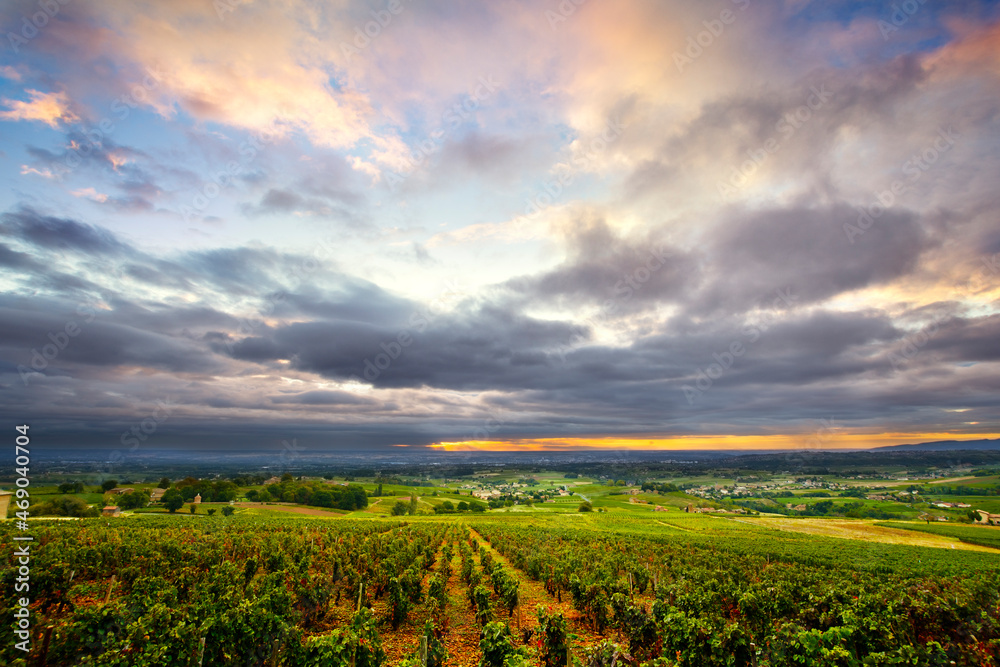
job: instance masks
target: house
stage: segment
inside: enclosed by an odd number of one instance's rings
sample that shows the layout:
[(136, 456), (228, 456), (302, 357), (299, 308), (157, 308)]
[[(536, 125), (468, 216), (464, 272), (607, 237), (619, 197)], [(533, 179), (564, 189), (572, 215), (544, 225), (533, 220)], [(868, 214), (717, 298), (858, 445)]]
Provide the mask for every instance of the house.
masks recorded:
[(808, 507), (804, 504), (800, 504), (796, 505), (789, 503), (785, 505), (787, 509), (795, 511), (805, 511)]
[(132, 488), (123, 488), (117, 487), (110, 490), (110, 492), (115, 494), (120, 495), (133, 492), (135, 490)]
[(664, 512), (668, 511), (666, 507), (664, 506), (663, 506), (658, 505), (654, 506), (654, 511), (660, 512)]
[(161, 500), (166, 491), (166, 489), (159, 488), (155, 488), (151, 490), (151, 500), (155, 502)]
[(9, 504), (13, 496), (13, 493), (5, 491), (0, 491), (0, 520), (6, 519), (9, 506)]
[(987, 512), (983, 510), (976, 510), (980, 517), (977, 522), (982, 524), (1000, 526), (1000, 514), (995, 514)]
[(200, 494), (196, 494), (196, 495), (192, 501), (192, 503), (196, 504), (200, 504), (202, 501)]
[(121, 509), (117, 506), (105, 506), (102, 510), (102, 516), (109, 517), (117, 517), (121, 516)]

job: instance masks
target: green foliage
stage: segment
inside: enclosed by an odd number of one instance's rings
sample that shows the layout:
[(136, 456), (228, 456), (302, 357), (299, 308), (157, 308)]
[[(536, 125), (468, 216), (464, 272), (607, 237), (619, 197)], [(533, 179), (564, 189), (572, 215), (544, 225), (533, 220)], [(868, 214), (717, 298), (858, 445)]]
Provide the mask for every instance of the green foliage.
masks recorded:
[[(624, 652), (618, 645), (608, 641), (604, 641), (594, 646), (584, 650), (584, 667), (616, 667), (623, 665), (633, 664), (633, 657)], [(660, 658), (650, 663), (656, 667), (670, 667), (676, 663)]]
[(228, 517), (232, 515), (235, 511), (234, 507), (226, 505), (228, 506), (222, 506), (221, 511), (224, 517)]
[(295, 662), (306, 667), (380, 667), (387, 659), (378, 633), (376, 619), (367, 608), (363, 608), (354, 615), (350, 625), (336, 630), (326, 635), (312, 637), (307, 640), (301, 662)]
[(509, 574), (497, 563), (493, 568), (491, 575), (491, 580), (495, 591), (510, 615), (513, 616), (513, 612), (519, 602), (519, 584), (517, 578)]
[[(659, 665), (845, 665), (948, 664), (943, 655), (959, 664), (1000, 665), (1000, 624), (994, 611), (1000, 603), (1000, 564), (992, 554), (901, 546), (774, 532), (743, 523), (705, 517), (682, 519), (685, 530), (671, 530), (669, 521), (651, 521), (618, 516), (595, 519), (595, 530), (585, 526), (564, 527), (552, 522), (483, 521), (474, 527), (513, 565), (544, 584), (550, 593), (568, 589), (583, 619), (596, 633), (615, 627), (628, 641), (628, 651), (614, 660)], [(630, 590), (650, 585), (655, 578), (655, 601), (650, 611), (631, 597)], [(976, 526), (930, 526), (937, 531), (954, 530), (976, 531)], [(593, 664), (609, 664), (611, 654)]]
[(393, 629), (398, 629), (399, 626), (405, 619), (409, 610), (410, 600), (398, 578), (394, 577), (389, 581), (389, 594), (390, 616)]
[(578, 512), (593, 512), (593, 506), (592, 502), (588, 501), (583, 501), (578, 507)]
[(428, 583), (428, 599), (439, 613), (443, 611), (447, 601), (446, 580), (437, 574), (430, 576)]
[(159, 482), (157, 488), (165, 489), (169, 489), (171, 485), (171, 480), (167, 477), (163, 477)]
[(175, 488), (173, 488), (166, 491), (161, 498), (162, 503), (172, 514), (183, 506), (184, 502), (184, 498), (180, 491)]
[[(507, 662), (519, 656), (524, 657), (524, 652), (513, 645), (511, 634), (507, 624), (500, 622), (491, 622), (486, 624), (481, 633), (480, 646), (481, 656), (480, 667), (503, 667)], [(512, 661), (508, 667), (519, 663)]]
[(32, 516), (55, 516), (78, 517), (95, 517), (100, 516), (100, 510), (96, 508), (92, 508), (80, 498), (69, 496), (64, 496), (31, 506), (29, 511)]
[(444, 633), (442, 627), (431, 620), (426, 620), (423, 633), (427, 638), (427, 667), (444, 667), (447, 663), (449, 655), (445, 644), (443, 640)]
[(397, 501), (393, 506), (391, 512), (393, 516), (400, 516), (404, 515), (408, 513), (409, 507), (407, 503), (403, 501)]
[(536, 611), (539, 624), (535, 632), (539, 635), (538, 648), (538, 659), (543, 667), (566, 667), (569, 649), (567, 623), (562, 613), (552, 613), (551, 609), (547, 611), (544, 607), (538, 606)]
[(472, 592), (473, 604), (476, 610), (476, 619), (479, 624), (484, 626), (490, 623), (493, 619), (492, 611), (490, 607), (490, 594), (489, 589), (481, 585), (477, 585)]
[(135, 509), (145, 507), (149, 504), (150, 499), (146, 492), (141, 490), (137, 490), (132, 492), (123, 494), (117, 499), (116, 504), (123, 510)]
[(101, 487), (102, 492), (107, 492), (114, 488), (118, 487), (118, 480), (114, 479), (109, 479), (102, 482)]
[(57, 489), (60, 494), (83, 493), (84, 491), (84, 485), (82, 481), (69, 481), (58, 485)]

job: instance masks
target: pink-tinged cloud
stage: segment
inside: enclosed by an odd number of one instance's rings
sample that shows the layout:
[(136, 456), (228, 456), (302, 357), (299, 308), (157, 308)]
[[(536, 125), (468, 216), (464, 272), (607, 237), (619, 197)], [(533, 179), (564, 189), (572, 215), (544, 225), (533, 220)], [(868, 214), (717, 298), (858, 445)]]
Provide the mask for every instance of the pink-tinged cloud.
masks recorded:
[(0, 112), (0, 120), (15, 121), (34, 121), (41, 122), (53, 128), (70, 125), (79, 121), (79, 117), (72, 109), (72, 104), (65, 92), (43, 92), (29, 88), (26, 92), (30, 97), (29, 101), (9, 99), (5, 98), (2, 103), (7, 109)]

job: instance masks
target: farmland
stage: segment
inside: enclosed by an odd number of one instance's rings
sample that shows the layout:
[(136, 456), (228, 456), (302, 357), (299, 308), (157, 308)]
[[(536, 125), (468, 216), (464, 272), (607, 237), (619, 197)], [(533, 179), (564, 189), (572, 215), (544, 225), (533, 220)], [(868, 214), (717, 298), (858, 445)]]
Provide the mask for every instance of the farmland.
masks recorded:
[[(138, 515), (128, 520), (83, 519), (77, 522), (37, 522), (32, 600), (37, 646), (47, 645), (47, 664), (146, 665), (236, 664), (411, 664), (425, 635), (448, 665), (478, 665), (486, 649), (529, 661), (565, 664), (565, 645), (581, 662), (609, 641), (638, 662), (660, 659), (662, 665), (902, 664), (904, 658), (924, 665), (955, 658), (958, 664), (995, 664), (1000, 646), (1000, 551), (981, 548), (981, 552), (927, 548), (788, 532), (755, 521), (667, 512), (659, 518), (633, 513), (491, 513), (481, 516), (409, 516), (402, 519), (296, 515), (266, 516), (267, 509), (245, 508), (230, 517)], [(497, 646), (480, 647), (480, 630), (488, 624), (489, 630), (505, 637)], [(12, 636), (6, 636), (3, 663), (19, 665)], [(539, 638), (563, 651), (562, 657), (540, 654)], [(11, 559), (10, 524), (4, 526), (4, 559)], [(4, 591), (13, 591), (13, 569), (5, 572)], [(2, 602), (9, 611), (14, 603), (10, 593)]]
[[(31, 488), (31, 661), (17, 650), (12, 627), (6, 626), (0, 662), (13, 665), (327, 665), (433, 667), (595, 666), (812, 665), (1000, 665), (1000, 528), (972, 524), (972, 508), (990, 512), (999, 498), (995, 468), (929, 468), (920, 477), (902, 468), (798, 472), (721, 469), (659, 470), (633, 463), (576, 472), (514, 466), (315, 475), (230, 475), (127, 478), (92, 487), (63, 474)], [(11, 614), (16, 606), (14, 568), (4, 571), (2, 606)], [(15, 523), (0, 524), (2, 558), (13, 559)], [(102, 505), (126, 505), (120, 516), (94, 517)]]

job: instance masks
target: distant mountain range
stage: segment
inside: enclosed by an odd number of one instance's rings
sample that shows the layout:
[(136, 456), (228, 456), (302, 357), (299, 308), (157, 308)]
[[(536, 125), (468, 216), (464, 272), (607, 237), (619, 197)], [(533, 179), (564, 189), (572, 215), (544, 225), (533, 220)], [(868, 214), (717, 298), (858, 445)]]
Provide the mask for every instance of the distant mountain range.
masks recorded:
[(887, 450), (902, 451), (947, 451), (970, 450), (1000, 450), (1000, 439), (983, 439), (979, 440), (956, 441), (952, 440), (928, 442), (915, 444), (907, 444), (887, 446), (874, 448), (869, 451), (883, 451)]

